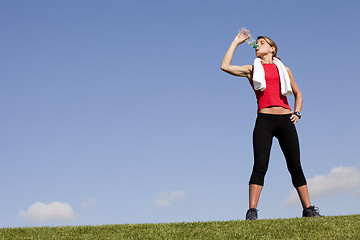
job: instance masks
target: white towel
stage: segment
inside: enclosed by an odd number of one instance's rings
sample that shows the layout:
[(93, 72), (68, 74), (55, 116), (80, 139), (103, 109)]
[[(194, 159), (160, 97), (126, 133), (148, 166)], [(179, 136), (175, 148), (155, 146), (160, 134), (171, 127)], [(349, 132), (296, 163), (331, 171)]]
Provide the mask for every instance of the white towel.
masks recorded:
[[(274, 64), (277, 66), (279, 73), (281, 88), (281, 94), (285, 96), (287, 94), (293, 94), (290, 82), (290, 78), (288, 73), (284, 65), (279, 59), (274, 57), (273, 60)], [(266, 89), (265, 72), (263, 67), (261, 63), (261, 58), (257, 58), (254, 60), (254, 64), (253, 81), (255, 90), (259, 90), (263, 91)]]

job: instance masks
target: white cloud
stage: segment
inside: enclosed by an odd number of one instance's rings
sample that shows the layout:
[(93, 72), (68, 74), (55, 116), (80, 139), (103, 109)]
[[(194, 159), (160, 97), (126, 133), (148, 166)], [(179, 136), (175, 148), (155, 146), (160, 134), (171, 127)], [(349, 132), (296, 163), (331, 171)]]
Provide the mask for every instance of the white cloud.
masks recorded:
[[(326, 175), (316, 175), (314, 178), (308, 179), (308, 186), (309, 190), (310, 198), (311, 199), (319, 197), (330, 194), (336, 194), (341, 192), (345, 192), (351, 190), (355, 188), (359, 185), (360, 181), (360, 173), (356, 167), (346, 167), (340, 166), (334, 168)], [(292, 190), (285, 201), (286, 204), (296, 204), (300, 203), (296, 190)]]
[(90, 208), (95, 206), (96, 204), (97, 206), (97, 200), (93, 198), (91, 198), (89, 199), (82, 204), (83, 208)]
[(154, 204), (157, 206), (171, 206), (173, 201), (179, 199), (184, 199), (185, 197), (185, 192), (183, 191), (174, 191), (170, 192), (164, 192), (160, 194), (159, 195), (154, 201)]
[(39, 202), (37, 202), (30, 206), (28, 210), (26, 211), (21, 211), (19, 212), (19, 216), (33, 220), (39, 221), (54, 220), (72, 220), (77, 219), (78, 215), (74, 213), (72, 207), (67, 203), (57, 201), (53, 202), (52, 202), (47, 205), (43, 203)]
[(300, 203), (300, 201), (297, 194), (296, 190), (292, 190), (289, 194), (287, 198), (285, 199), (284, 203), (290, 205), (296, 204)]

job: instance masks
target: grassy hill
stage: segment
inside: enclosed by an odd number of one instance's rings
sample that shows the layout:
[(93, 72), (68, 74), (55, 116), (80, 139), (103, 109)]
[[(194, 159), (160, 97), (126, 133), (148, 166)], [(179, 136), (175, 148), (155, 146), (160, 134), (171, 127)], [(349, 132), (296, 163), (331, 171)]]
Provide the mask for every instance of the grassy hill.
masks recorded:
[(351, 215), (347, 216), (339, 216), (315, 218), (272, 219), (267, 220), (247, 221), (200, 222), (186, 223), (142, 224), (106, 225), (100, 226), (58, 227), (12, 228), (6, 228), (0, 229), (0, 239), (9, 239), (14, 240), (27, 239), (72, 239), (145, 239), (202, 239), (206, 240), (217, 239), (279, 239), (322, 239), (320, 240), (338, 239), (344, 240), (353, 239), (360, 240), (360, 215)]

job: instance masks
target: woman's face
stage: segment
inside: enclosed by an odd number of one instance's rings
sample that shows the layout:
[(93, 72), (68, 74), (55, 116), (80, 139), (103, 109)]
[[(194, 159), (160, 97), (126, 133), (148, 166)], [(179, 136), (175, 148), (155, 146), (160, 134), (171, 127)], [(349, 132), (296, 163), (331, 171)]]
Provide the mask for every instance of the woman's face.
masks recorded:
[(258, 48), (257, 46), (256, 50), (256, 55), (257, 57), (261, 57), (266, 55), (275, 51), (275, 47), (271, 47), (266, 41), (265, 39), (261, 38), (257, 41)]

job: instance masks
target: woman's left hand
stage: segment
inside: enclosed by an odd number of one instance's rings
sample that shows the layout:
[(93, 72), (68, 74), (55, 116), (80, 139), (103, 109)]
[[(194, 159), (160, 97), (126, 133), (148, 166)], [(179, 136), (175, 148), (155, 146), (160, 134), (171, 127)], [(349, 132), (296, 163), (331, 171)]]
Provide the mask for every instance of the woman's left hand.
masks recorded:
[(292, 112), (292, 117), (291, 115), (290, 120), (294, 123), (292, 124), (296, 124), (299, 119), (299, 117), (293, 113)]

